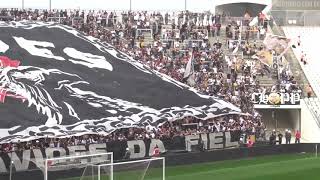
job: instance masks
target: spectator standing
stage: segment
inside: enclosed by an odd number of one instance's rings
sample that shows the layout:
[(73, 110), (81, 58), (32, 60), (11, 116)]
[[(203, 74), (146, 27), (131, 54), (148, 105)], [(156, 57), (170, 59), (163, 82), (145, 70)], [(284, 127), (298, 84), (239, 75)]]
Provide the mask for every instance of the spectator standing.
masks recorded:
[(286, 140), (286, 144), (290, 144), (291, 142), (291, 131), (290, 130), (286, 130), (285, 135)]
[(298, 130), (296, 130), (295, 137), (295, 143), (300, 143), (301, 136), (301, 132)]
[(276, 143), (276, 136), (275, 129), (270, 136), (269, 138), (270, 144), (271, 145), (275, 145)]
[(248, 138), (247, 147), (249, 148), (253, 147), (254, 142), (253, 141), (251, 138)]
[(152, 156), (155, 157), (159, 157), (160, 155), (160, 150), (157, 145), (156, 145), (153, 151), (153, 152)]
[(130, 149), (128, 148), (126, 148), (126, 151), (123, 159), (130, 159), (131, 153)]
[(298, 47), (299, 46), (301, 45), (301, 41), (300, 36), (298, 36), (297, 43)]
[(282, 144), (282, 141), (283, 135), (280, 131), (278, 135), (278, 140), (279, 144)]
[(306, 89), (308, 99), (309, 98), (310, 98), (312, 94), (312, 88), (310, 84), (308, 85), (307, 85)]

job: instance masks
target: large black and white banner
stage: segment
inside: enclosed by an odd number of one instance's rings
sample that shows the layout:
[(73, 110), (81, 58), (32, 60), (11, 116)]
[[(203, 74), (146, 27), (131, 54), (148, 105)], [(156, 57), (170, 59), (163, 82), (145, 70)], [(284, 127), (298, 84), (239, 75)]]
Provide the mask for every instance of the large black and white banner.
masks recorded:
[[(125, 153), (127, 146), (131, 152), (130, 155), (130, 159), (142, 158), (152, 156), (153, 150), (157, 146), (163, 154), (171, 150), (184, 150), (191, 151), (191, 149), (196, 148), (200, 145), (199, 142), (203, 142), (205, 150), (209, 150), (230, 148), (239, 147), (240, 131), (234, 131), (232, 132), (208, 133), (197, 135), (189, 135), (184, 137), (178, 136), (171, 139), (151, 139), (143, 140), (121, 141), (114, 141), (106, 143), (73, 146), (67, 147), (55, 147), (43, 149), (35, 149), (9, 153), (0, 154), (0, 173), (8, 173), (10, 168), (10, 162), (13, 162), (16, 171), (22, 171), (40, 169), (44, 166), (44, 160), (47, 158), (68, 156), (77, 155), (77, 156), (85, 154), (96, 154), (108, 152), (113, 152), (114, 160), (120, 160), (124, 158)], [(72, 159), (75, 161), (80, 159)], [(82, 158), (86, 160), (86, 157)]]
[(87, 37), (83, 34), (69, 27), (55, 24), (23, 22), (0, 22), (0, 130), (0, 143), (29, 140), (44, 137), (61, 137), (87, 134), (91, 133), (108, 134), (119, 128), (132, 127), (154, 127), (166, 121), (172, 121), (187, 116), (192, 116), (202, 119), (206, 119), (232, 113), (240, 113), (240, 109), (216, 97), (202, 96), (189, 87), (172, 79), (167, 76), (151, 70), (115, 48), (92, 37)]

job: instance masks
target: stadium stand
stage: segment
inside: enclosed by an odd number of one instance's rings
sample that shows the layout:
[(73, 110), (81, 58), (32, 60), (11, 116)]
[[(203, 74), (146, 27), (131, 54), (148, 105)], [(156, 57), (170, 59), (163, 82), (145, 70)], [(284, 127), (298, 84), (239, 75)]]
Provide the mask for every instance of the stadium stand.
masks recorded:
[[(320, 3), (312, 0), (245, 0), (205, 0), (200, 11), (193, 11), (187, 7), (198, 1), (180, 0), (174, 3), (185, 6), (183, 11), (150, 11), (137, 8), (138, 3), (148, 5), (151, 1), (140, 1), (132, 7), (132, 0), (120, 3), (112, 2), (107, 8), (113, 7), (113, 4), (130, 5), (126, 10), (91, 10), (70, 1), (74, 9), (52, 9), (52, 1), (48, 0), (49, 9), (28, 9), (22, 0), (21, 8), (0, 8), (0, 117), (0, 179), (25, 179), (26, 174), (35, 179), (118, 179), (196, 179), (287, 179), (318, 179), (319, 161), (318, 157), (320, 137), (320, 74), (318, 68), (316, 40), (320, 39), (320, 28), (306, 26), (320, 24), (315, 17), (319, 14)], [(204, 11), (204, 3), (210, 4), (209, 11)], [(100, 2), (92, 0), (91, 4), (97, 7)], [(158, 0), (154, 5), (165, 2)]]
[[(257, 26), (249, 27), (249, 22), (253, 19), (248, 15), (242, 18), (235, 18), (217, 14), (184, 12), (178, 13), (132, 12), (89, 11), (69, 10), (55, 10), (51, 11), (43, 10), (33, 10), (1, 9), (2, 21), (8, 21), (12, 20), (19, 21), (29, 20), (34, 21), (55, 22), (74, 27), (87, 35), (94, 37), (111, 44), (121, 51), (131, 56), (136, 60), (151, 68), (167, 75), (174, 79), (188, 84), (203, 94), (217, 96), (239, 107), (245, 115), (241, 116), (233, 115), (228, 115), (205, 122), (189, 117), (176, 124), (169, 123), (157, 129), (151, 130), (130, 130), (125, 133), (115, 133), (111, 136), (103, 137), (92, 135), (63, 139), (54, 139), (29, 142), (22, 145), (14, 145), (16, 149), (49, 146), (62, 146), (66, 144), (93, 143), (99, 141), (109, 141), (111, 137), (120, 139), (160, 137), (169, 135), (170, 139), (177, 134), (184, 135), (207, 132), (218, 132), (240, 130), (249, 134), (255, 134), (257, 138), (266, 139), (265, 134), (265, 126), (258, 112), (253, 109), (252, 92), (288, 92), (297, 91), (301, 93), (302, 88), (296, 83), (290, 69), (286, 67), (282, 69), (275, 84), (270, 74), (270, 69), (256, 59), (252, 58), (258, 51), (265, 50), (263, 40), (269, 31), (266, 23), (260, 19)], [(13, 146), (9, 144), (3, 144), (1, 150), (10, 151)], [(193, 67), (188, 73), (186, 68), (192, 60)], [(196, 128), (183, 128), (185, 124), (196, 125)], [(125, 137), (124, 134), (132, 134), (133, 131), (136, 137)]]

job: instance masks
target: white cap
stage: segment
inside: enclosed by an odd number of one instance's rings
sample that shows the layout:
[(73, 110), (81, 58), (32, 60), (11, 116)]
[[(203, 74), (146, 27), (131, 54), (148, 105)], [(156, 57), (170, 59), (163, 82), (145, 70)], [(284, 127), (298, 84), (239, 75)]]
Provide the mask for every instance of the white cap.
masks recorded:
[(127, 146), (126, 150), (128, 151), (129, 149)]

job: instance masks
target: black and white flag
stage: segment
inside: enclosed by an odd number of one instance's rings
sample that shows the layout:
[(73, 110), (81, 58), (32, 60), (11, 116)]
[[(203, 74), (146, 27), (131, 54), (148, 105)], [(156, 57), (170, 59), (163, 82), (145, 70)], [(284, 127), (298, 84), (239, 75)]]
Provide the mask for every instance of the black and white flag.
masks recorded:
[(162, 74), (154, 71), (136, 61), (107, 43), (103, 43), (93, 37), (89, 37), (67, 26), (46, 23), (20, 22), (12, 22), (8, 23), (0, 22), (0, 100), (0, 143), (15, 141), (19, 140), (24, 141), (44, 137), (62, 137), (86, 134), (108, 134), (120, 128), (131, 127), (155, 127), (166, 121), (173, 121), (186, 116), (192, 116), (202, 119), (206, 119), (227, 114), (240, 113), (239, 109), (231, 104), (217, 98), (198, 94), (193, 89)]
[(194, 59), (193, 54), (192, 54), (189, 59), (187, 64), (186, 67), (184, 74), (184, 78), (185, 82), (192, 87), (195, 85), (195, 76), (194, 65), (194, 61), (193, 63)]

